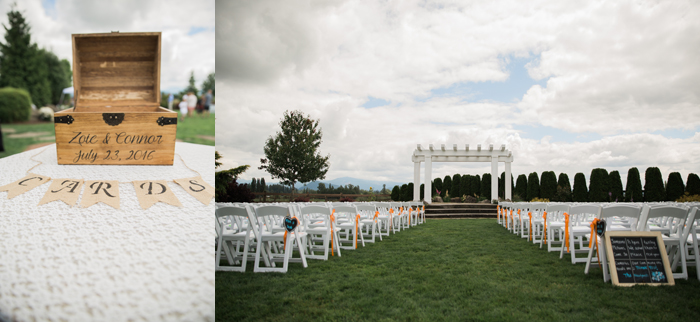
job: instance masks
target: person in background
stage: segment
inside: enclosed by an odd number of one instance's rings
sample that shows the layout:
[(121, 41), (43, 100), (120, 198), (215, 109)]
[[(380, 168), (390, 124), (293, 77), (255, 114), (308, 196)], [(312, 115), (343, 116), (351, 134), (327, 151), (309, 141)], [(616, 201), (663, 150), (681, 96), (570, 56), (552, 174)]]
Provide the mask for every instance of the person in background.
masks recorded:
[(196, 108), (197, 114), (201, 115), (203, 111), (203, 96), (200, 96), (197, 101)]
[(194, 115), (196, 104), (197, 106), (197, 97), (191, 90), (187, 95), (187, 97), (188, 117), (192, 117)]
[(178, 106), (180, 111), (181, 119), (181, 121), (184, 121), (185, 116), (187, 116), (188, 112), (188, 106), (187, 99), (187, 95), (183, 95), (182, 99), (179, 104)]
[(204, 105), (203, 103), (204, 109), (203, 107), (205, 117), (207, 117), (208, 119), (210, 107), (213, 98), (212, 94), (212, 90), (210, 88), (205, 95), (203, 101), (204, 99)]
[(174, 96), (171, 92), (168, 97), (168, 109), (172, 110), (173, 108), (173, 104)]

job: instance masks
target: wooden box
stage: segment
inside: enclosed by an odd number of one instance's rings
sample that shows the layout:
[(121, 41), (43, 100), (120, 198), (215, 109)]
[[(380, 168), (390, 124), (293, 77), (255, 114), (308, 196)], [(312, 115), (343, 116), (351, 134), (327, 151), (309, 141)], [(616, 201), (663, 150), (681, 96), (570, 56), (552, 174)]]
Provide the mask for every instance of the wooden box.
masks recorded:
[(58, 164), (164, 165), (173, 165), (177, 125), (177, 114), (160, 106), (160, 54), (161, 32), (143, 33), (122, 33), (115, 32), (102, 34), (72, 34), (73, 52), (73, 72), (75, 107), (54, 114)]

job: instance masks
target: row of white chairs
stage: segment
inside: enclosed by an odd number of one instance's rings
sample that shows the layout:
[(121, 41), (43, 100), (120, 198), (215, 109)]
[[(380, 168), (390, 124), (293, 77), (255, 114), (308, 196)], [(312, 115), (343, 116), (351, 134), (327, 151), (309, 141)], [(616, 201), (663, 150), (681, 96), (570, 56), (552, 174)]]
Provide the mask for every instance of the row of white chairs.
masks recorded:
[(680, 264), (682, 272), (673, 274), (674, 279), (688, 279), (687, 266), (695, 266), (698, 280), (700, 277), (700, 256), (698, 242), (700, 238), (700, 214), (697, 214), (700, 203), (677, 203), (673, 202), (651, 203), (550, 203), (528, 202), (500, 202), (498, 208), (498, 223), (511, 232), (538, 245), (542, 248), (546, 245), (547, 252), (559, 252), (561, 259), (568, 251), (572, 264), (586, 263), (584, 271), (587, 275), (592, 263), (599, 263), (603, 270), (605, 282), (610, 280), (605, 251), (605, 239), (591, 233), (596, 220), (606, 220), (605, 231), (657, 231), (661, 232), (668, 257), (674, 272)]
[[(422, 202), (369, 202), (347, 203), (320, 202), (314, 203), (217, 203), (215, 228), (216, 232), (216, 270), (245, 272), (247, 263), (254, 261), (253, 272), (287, 272), (289, 262), (301, 262), (304, 268), (308, 267), (307, 259), (328, 260), (329, 256), (341, 256), (341, 249), (355, 249), (368, 243), (374, 243), (386, 236), (425, 222), (424, 208)], [(223, 256), (229, 265), (220, 265)], [(290, 225), (295, 228), (290, 230), (284, 225)], [(282, 267), (277, 267), (277, 262), (282, 262)], [(296, 253), (299, 257), (292, 257)]]

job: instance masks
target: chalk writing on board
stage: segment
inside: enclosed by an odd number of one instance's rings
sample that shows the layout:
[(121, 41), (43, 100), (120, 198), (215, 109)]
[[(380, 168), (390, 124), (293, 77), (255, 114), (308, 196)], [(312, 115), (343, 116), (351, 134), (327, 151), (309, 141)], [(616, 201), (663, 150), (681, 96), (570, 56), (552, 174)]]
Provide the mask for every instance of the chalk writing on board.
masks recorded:
[(658, 242), (656, 237), (640, 237), (610, 236), (610, 244), (618, 279), (618, 283), (669, 283), (666, 275)]

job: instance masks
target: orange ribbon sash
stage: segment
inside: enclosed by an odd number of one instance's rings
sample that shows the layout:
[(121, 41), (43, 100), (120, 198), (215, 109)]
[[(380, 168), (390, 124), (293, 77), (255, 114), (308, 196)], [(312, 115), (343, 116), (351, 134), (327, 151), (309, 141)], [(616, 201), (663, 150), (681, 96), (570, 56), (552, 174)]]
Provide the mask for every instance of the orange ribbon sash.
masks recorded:
[(528, 212), (529, 220), (529, 240), (532, 240), (532, 212)]
[(567, 250), (567, 253), (570, 253), (569, 234), (569, 224), (570, 220), (569, 218), (569, 214), (565, 212), (563, 215), (564, 215), (565, 219), (565, 246)]
[(596, 228), (599, 221), (599, 220), (600, 219), (596, 218), (591, 222), (591, 239), (589, 242), (589, 249), (593, 244), (594, 239), (595, 241), (596, 252), (599, 268), (601, 265), (601, 259), (599, 255), (598, 246), (597, 233)]
[(543, 235), (544, 233), (544, 238), (543, 240), (546, 245), (547, 241), (547, 213), (546, 210), (543, 214), (544, 224), (544, 228)]

